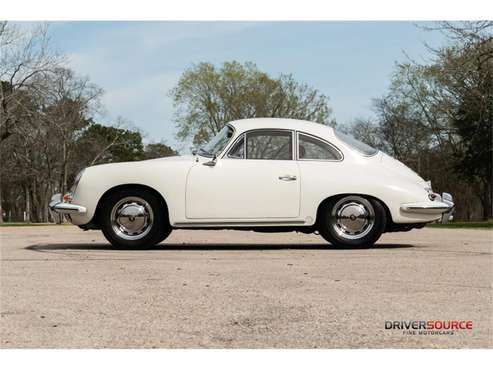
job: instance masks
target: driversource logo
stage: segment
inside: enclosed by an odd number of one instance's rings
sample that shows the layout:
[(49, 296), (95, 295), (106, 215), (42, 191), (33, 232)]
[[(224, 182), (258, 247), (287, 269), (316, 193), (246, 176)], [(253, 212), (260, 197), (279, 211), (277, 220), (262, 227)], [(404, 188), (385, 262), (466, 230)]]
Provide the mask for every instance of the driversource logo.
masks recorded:
[(385, 330), (396, 330), (400, 331), (405, 335), (453, 335), (459, 331), (469, 331), (473, 329), (473, 321), (469, 320), (410, 320), (406, 321), (385, 321)]

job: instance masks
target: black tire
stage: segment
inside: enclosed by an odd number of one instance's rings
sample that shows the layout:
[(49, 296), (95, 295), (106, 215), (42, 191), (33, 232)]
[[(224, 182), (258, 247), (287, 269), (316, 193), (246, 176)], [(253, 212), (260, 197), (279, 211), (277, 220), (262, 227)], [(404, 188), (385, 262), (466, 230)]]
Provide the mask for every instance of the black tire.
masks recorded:
[[(168, 214), (166, 208), (158, 197), (151, 192), (144, 189), (134, 188), (126, 188), (111, 193), (102, 200), (99, 216), (102, 231), (106, 239), (115, 247), (132, 249), (149, 248), (154, 246), (162, 241), (171, 233), (172, 229), (169, 224)], [(132, 222), (137, 224), (143, 223), (142, 230), (143, 231), (132, 229)], [(143, 210), (143, 213), (135, 214), (136, 210)], [(128, 229), (122, 225), (125, 221)]]
[(381, 203), (377, 200), (356, 195), (349, 195), (342, 197), (331, 199), (324, 204), (320, 210), (318, 217), (317, 224), (320, 235), (335, 247), (354, 248), (370, 247), (378, 240), (385, 229), (387, 220), (385, 209)]

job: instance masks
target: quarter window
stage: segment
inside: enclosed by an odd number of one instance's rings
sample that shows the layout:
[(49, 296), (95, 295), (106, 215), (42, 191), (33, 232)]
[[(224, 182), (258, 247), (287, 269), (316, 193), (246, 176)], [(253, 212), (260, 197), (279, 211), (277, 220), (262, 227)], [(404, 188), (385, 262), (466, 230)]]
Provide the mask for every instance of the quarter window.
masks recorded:
[(341, 160), (342, 158), (341, 154), (333, 147), (327, 143), (311, 136), (305, 135), (300, 133), (298, 137), (298, 156), (300, 160), (306, 159), (307, 160)]
[(293, 158), (292, 153), (293, 143), (292, 133), (289, 131), (263, 130), (256, 131), (253, 131), (246, 134), (246, 155), (247, 159), (257, 159), (280, 160), (292, 160)]

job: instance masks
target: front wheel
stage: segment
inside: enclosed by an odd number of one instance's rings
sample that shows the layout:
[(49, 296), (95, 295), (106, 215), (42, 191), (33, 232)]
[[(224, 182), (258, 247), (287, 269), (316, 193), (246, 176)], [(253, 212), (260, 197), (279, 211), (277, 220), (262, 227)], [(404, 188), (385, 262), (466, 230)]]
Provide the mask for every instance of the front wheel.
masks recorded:
[(376, 200), (355, 195), (350, 195), (328, 201), (322, 209), (319, 215), (318, 225), (318, 229), (321, 235), (328, 241), (335, 246), (342, 247), (369, 247), (377, 241), (385, 229), (386, 223), (386, 213), (381, 203)]
[(166, 238), (171, 233), (166, 211), (159, 199), (153, 193), (140, 189), (122, 189), (111, 194), (103, 200), (100, 216), (101, 228), (104, 235), (109, 242), (116, 247), (133, 248), (140, 248), (151, 247), (157, 244)]

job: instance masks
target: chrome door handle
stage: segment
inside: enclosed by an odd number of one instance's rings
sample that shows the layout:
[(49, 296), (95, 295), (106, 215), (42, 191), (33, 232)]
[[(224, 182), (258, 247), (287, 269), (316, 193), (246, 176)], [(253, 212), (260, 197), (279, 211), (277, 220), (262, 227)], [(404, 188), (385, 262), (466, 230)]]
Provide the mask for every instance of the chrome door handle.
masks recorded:
[(294, 181), (298, 178), (295, 176), (289, 175), (285, 175), (283, 176), (279, 176), (279, 180), (286, 181)]

